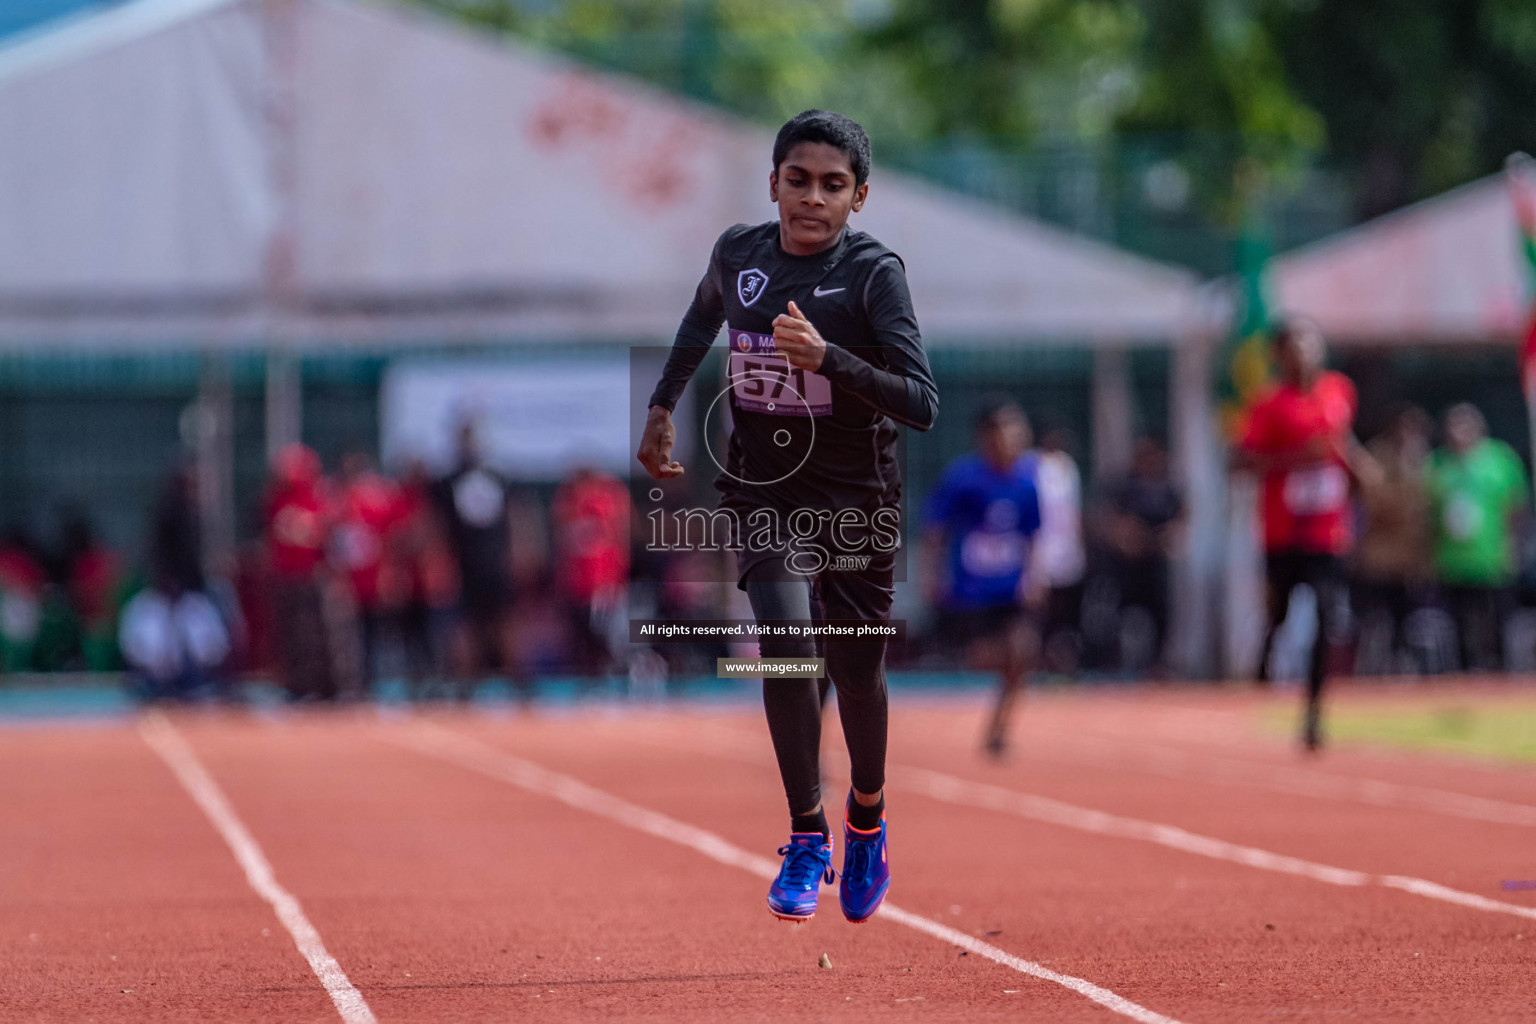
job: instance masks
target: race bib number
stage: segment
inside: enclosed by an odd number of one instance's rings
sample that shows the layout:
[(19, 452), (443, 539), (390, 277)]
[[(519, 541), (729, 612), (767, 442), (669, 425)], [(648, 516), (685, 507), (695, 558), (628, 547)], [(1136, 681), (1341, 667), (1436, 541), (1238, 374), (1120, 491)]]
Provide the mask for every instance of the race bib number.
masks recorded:
[(772, 336), (731, 329), (729, 333), (731, 348), (729, 369), (736, 408), (772, 415), (805, 417), (827, 415), (832, 412), (832, 383), (821, 375), (792, 366), (785, 356), (776, 352)]
[(484, 471), (476, 469), (461, 476), (453, 488), (454, 506), (461, 520), (472, 527), (487, 528), (495, 525), (500, 518), (506, 499), (504, 491), (499, 484)]
[(347, 523), (336, 532), (335, 547), (339, 559), (346, 568), (357, 570), (371, 566), (380, 560), (383, 554), (382, 545), (378, 536), (374, 531), (358, 523)]
[(1294, 516), (1309, 516), (1327, 514), (1341, 509), (1348, 499), (1349, 483), (1347, 475), (1340, 466), (1328, 464), (1293, 471), (1287, 474), (1283, 486), (1283, 499), (1286, 507)]
[(1451, 496), (1444, 508), (1443, 521), (1445, 532), (1452, 539), (1459, 542), (1464, 542), (1473, 538), (1482, 527), (1483, 517), (1482, 510), (1474, 497), (1459, 493)]
[(992, 532), (977, 530), (968, 534), (962, 542), (960, 549), (960, 560), (962, 568), (971, 575), (979, 577), (997, 577), (1010, 575), (1021, 570), (1024, 562), (1024, 537), (1018, 532)]

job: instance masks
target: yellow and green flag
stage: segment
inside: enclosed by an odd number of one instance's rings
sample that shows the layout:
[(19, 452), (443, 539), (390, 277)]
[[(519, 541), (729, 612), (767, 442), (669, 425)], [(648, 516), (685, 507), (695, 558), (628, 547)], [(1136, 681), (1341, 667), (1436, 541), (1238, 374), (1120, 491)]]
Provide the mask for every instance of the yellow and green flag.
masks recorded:
[(1217, 402), (1224, 432), (1228, 441), (1235, 441), (1242, 434), (1246, 412), (1253, 399), (1269, 381), (1272, 375), (1271, 332), (1274, 326), (1272, 310), (1267, 298), (1266, 270), (1271, 248), (1260, 217), (1250, 213), (1237, 243), (1237, 262), (1241, 289), (1230, 336), (1218, 360)]

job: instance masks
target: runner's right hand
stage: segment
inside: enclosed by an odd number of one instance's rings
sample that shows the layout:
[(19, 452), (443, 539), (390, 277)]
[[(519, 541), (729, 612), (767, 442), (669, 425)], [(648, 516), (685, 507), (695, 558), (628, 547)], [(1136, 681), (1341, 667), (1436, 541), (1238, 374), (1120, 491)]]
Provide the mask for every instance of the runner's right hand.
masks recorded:
[(670, 458), (675, 439), (675, 430), (671, 421), (670, 413), (664, 406), (650, 406), (643, 436), (636, 457), (654, 479), (666, 479), (683, 475), (684, 467)]

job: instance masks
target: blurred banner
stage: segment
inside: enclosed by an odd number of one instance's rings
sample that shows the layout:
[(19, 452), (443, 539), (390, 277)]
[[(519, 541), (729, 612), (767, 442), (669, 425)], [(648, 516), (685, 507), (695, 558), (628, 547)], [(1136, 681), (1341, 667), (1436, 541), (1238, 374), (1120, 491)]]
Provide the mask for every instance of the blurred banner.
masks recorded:
[(566, 477), (573, 466), (586, 465), (625, 475), (634, 456), (629, 444), (630, 376), (627, 360), (570, 359), (532, 362), (480, 359), (469, 361), (435, 359), (398, 361), (386, 372), (380, 392), (380, 435), (384, 465), (400, 466), (419, 458), (435, 471), (445, 471), (454, 465), (459, 428), (472, 422), (487, 462), (511, 477), (532, 480), (554, 480)]

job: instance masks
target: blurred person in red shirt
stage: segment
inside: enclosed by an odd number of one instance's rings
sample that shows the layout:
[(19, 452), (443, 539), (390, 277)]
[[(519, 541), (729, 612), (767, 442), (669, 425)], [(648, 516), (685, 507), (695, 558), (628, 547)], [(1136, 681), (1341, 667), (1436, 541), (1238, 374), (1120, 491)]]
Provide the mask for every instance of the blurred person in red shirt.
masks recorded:
[(362, 655), (361, 679), (364, 690), (370, 695), (377, 680), (379, 650), (391, 619), (404, 604), (406, 585), (403, 568), (390, 547), (405, 511), (399, 487), (375, 471), (368, 455), (354, 451), (343, 458), (341, 492), (332, 549), (349, 582), (357, 613), (358, 636)]
[(24, 527), (14, 524), (7, 528), (0, 542), (0, 668), (8, 672), (31, 670), (41, 624), (43, 594), (48, 582), (47, 570), (30, 535)]
[(555, 527), (556, 583), (568, 609), (575, 642), (574, 658), (577, 670), (589, 678), (604, 675), (613, 668), (613, 626), (623, 611), (629, 577), (629, 549), (630, 495), (618, 479), (588, 467), (578, 468), (553, 496), (551, 519)]
[(331, 646), (331, 609), (327, 607), (325, 592), (328, 547), (334, 522), (334, 512), (317, 453), (297, 442), (284, 447), (274, 460), (272, 477), (265, 501), (265, 533), (271, 582), (273, 643), (279, 676), (291, 700), (315, 699), (334, 700), (339, 694), (339, 674)]
[(1294, 588), (1304, 584), (1313, 592), (1317, 610), (1316, 632), (1308, 673), (1302, 743), (1309, 752), (1321, 745), (1320, 717), (1329, 643), (1340, 636), (1346, 611), (1343, 560), (1353, 546), (1350, 498), (1356, 479), (1370, 471), (1370, 462), (1351, 433), (1357, 404), (1355, 385), (1342, 374), (1324, 369), (1325, 343), (1320, 331), (1307, 322), (1279, 324), (1272, 338), (1279, 381), (1256, 399), (1248, 414), (1234, 463), (1261, 477), (1261, 513), (1266, 561), (1269, 622), (1260, 665), (1260, 680), (1268, 681), (1268, 665), (1279, 626), (1285, 620)]

